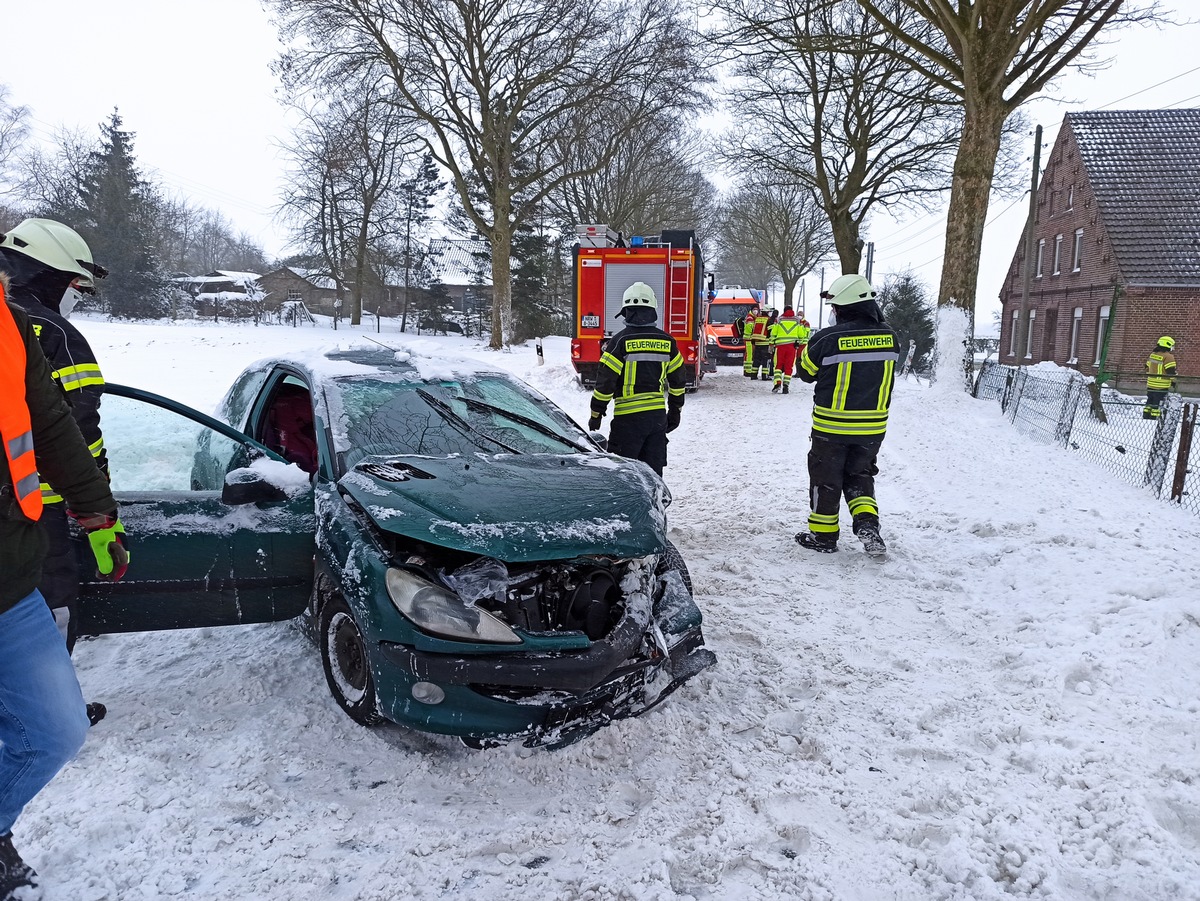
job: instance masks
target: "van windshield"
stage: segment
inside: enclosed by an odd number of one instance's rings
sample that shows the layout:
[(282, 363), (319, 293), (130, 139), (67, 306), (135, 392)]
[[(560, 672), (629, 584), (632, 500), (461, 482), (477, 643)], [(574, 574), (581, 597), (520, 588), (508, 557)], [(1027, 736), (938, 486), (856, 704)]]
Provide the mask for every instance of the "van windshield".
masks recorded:
[(710, 305), (708, 313), (708, 321), (715, 325), (732, 325), (736, 320), (745, 316), (748, 311), (752, 308), (753, 304), (749, 301), (742, 303), (714, 302)]

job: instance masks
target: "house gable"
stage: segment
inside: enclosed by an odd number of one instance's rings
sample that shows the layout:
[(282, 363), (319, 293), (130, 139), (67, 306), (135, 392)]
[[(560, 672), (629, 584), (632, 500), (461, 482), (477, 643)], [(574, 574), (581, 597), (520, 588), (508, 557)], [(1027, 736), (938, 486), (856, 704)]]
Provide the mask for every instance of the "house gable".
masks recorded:
[[(1038, 190), (1033, 252), (1030, 259), (1028, 309), (1024, 323), (1030, 338), (1017, 348), (1025, 275), (1025, 234), (1016, 249), (1002, 289), (1001, 361), (1012, 365), (1049, 361), (1113, 379), (1121, 387), (1133, 391), (1144, 378), (1144, 361), (1159, 334), (1172, 333), (1193, 349), (1200, 347), (1200, 110), (1074, 112), (1066, 116), (1046, 163)], [(1179, 354), (1181, 373), (1198, 365)]]

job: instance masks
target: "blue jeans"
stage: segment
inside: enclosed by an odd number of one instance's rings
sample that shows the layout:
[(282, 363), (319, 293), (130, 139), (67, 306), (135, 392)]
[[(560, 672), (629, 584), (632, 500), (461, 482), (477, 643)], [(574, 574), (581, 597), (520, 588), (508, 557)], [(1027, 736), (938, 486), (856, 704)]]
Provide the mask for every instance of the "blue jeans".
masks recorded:
[(42, 595), (36, 590), (0, 616), (0, 836), (9, 833), (23, 808), (81, 748), (89, 728), (86, 707), (65, 642)]

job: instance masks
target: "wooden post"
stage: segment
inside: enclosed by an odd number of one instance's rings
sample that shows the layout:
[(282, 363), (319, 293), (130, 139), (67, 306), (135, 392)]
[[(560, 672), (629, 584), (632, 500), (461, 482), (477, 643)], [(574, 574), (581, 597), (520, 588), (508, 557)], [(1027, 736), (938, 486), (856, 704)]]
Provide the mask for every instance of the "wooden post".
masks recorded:
[(1182, 503), (1185, 482), (1187, 474), (1193, 435), (1195, 428), (1198, 408), (1196, 404), (1189, 403), (1184, 405), (1177, 457), (1170, 499), (1178, 503)]

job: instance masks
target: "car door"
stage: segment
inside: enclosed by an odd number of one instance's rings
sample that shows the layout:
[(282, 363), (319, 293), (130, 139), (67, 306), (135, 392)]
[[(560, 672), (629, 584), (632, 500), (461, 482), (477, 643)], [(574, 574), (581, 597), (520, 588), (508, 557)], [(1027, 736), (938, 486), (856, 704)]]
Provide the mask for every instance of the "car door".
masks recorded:
[(307, 477), (266, 448), (229, 425), (151, 392), (108, 384), (103, 403), (103, 428), (113, 490), (132, 556), (126, 575), (116, 583), (96, 578), (95, 563), (85, 538), (77, 541), (81, 575), (80, 635), (254, 623), (289, 619), (303, 612), (312, 590), (315, 531), (313, 491)]

